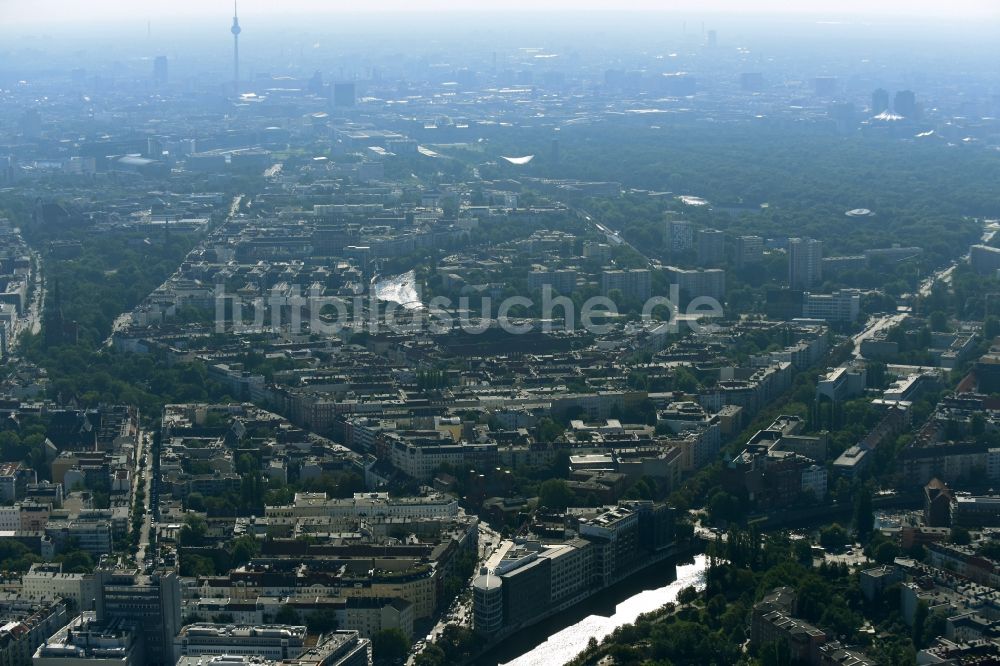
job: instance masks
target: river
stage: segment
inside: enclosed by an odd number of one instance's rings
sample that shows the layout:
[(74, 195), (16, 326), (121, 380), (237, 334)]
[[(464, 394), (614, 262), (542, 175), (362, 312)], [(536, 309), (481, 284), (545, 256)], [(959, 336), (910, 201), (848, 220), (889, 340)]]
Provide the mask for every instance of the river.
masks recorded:
[(538, 624), (504, 640), (501, 645), (483, 656), (477, 664), (502, 664), (506, 666), (561, 666), (584, 650), (591, 636), (600, 641), (617, 627), (634, 622), (639, 615), (659, 608), (668, 602), (675, 601), (680, 590), (691, 585), (702, 587), (708, 563), (707, 556), (699, 554), (687, 562), (678, 564), (668, 561), (644, 571), (595, 596), (576, 607), (562, 612)]
[(417, 310), (424, 308), (416, 286), (416, 272), (412, 270), (396, 276), (377, 279), (371, 287), (377, 301), (392, 302), (402, 305), (404, 309)]

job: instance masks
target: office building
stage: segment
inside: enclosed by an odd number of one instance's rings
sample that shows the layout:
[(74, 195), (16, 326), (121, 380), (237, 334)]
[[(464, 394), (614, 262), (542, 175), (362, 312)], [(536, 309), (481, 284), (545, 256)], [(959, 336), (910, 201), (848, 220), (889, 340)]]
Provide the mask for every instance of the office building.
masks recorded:
[(275, 660), (252, 654), (230, 654), (210, 656), (182, 656), (176, 662), (176, 666), (371, 666), (370, 649), (370, 640), (360, 637), (356, 631), (339, 630), (322, 634), (320, 643), (312, 647), (308, 647), (295, 657), (289, 659)]
[(24, 497), (28, 484), (37, 482), (36, 472), (19, 462), (0, 463), (0, 502), (11, 503)]
[(699, 266), (706, 267), (717, 267), (723, 264), (725, 259), (725, 236), (724, 232), (714, 229), (702, 229), (697, 232), (697, 262)]
[(741, 74), (740, 81), (741, 89), (746, 92), (760, 92), (764, 86), (763, 75), (758, 72), (746, 72)]
[(474, 622), (476, 630), (484, 634), (491, 635), (499, 631), (504, 625), (503, 602), (503, 582), (500, 576), (486, 570), (473, 580), (473, 610)]
[(47, 639), (68, 623), (72, 617), (68, 612), (68, 603), (63, 599), (49, 600), (35, 600), (25, 595), (0, 597), (0, 666), (17, 666), (31, 663), (33, 652)]
[(99, 622), (110, 625), (115, 622), (129, 623), (135, 628), (136, 636), (141, 642), (145, 664), (170, 664), (174, 662), (173, 639), (181, 627), (180, 588), (177, 574), (172, 572), (148, 575), (100, 570), (98, 574), (101, 584), (96, 602), (96, 617)]
[(287, 625), (245, 625), (202, 623), (195, 623), (182, 628), (173, 640), (174, 660), (187, 656), (212, 656), (217, 655), (256, 656), (274, 660), (291, 659), (298, 656), (304, 649), (306, 637), (306, 627)]
[(914, 93), (908, 90), (903, 90), (896, 93), (894, 97), (893, 107), (895, 114), (908, 119), (917, 119), (919, 112)]
[(844, 132), (849, 132), (854, 128), (858, 119), (854, 104), (849, 102), (837, 102), (829, 103), (828, 112), (829, 117), (834, 121), (839, 131)]
[(30, 570), (22, 576), (22, 593), (29, 598), (50, 600), (61, 598), (72, 601), (78, 610), (94, 610), (95, 600), (99, 593), (100, 580), (96, 574), (74, 573), (63, 573), (61, 563), (36, 563), (31, 565)]
[(609, 244), (590, 241), (585, 241), (583, 245), (583, 257), (603, 262), (609, 261), (611, 254), (611, 248)]
[(398, 629), (410, 638), (413, 634), (414, 605), (402, 598), (349, 597), (338, 601), (343, 601), (343, 606), (336, 609), (337, 624), (341, 629), (357, 631), (362, 637), (371, 639), (381, 631), (389, 629)]
[(950, 507), (951, 515), (951, 524), (971, 529), (980, 529), (986, 527), (1000, 527), (1000, 496), (982, 496), (956, 495)]
[(333, 106), (338, 107), (353, 107), (356, 102), (356, 87), (354, 83), (350, 82), (344, 82), (342, 83), (334, 83), (332, 89), (332, 98)]
[(789, 270), (789, 286), (793, 289), (806, 289), (820, 283), (822, 276), (822, 242), (808, 238), (790, 238), (788, 242)]
[(725, 295), (725, 269), (683, 269), (671, 266), (665, 267), (669, 283), (678, 284), (682, 299), (691, 299), (703, 296), (714, 298), (720, 301)]
[(386, 432), (376, 439), (376, 455), (381, 459), (389, 461), (395, 468), (413, 478), (429, 483), (441, 464), (455, 465), (490, 466), (498, 462), (497, 442), (482, 442), (454, 441), (451, 436), (445, 433), (432, 431), (412, 433)]
[(885, 89), (879, 88), (873, 92), (872, 97), (870, 113), (874, 116), (889, 111), (889, 94)]
[(836, 77), (828, 76), (822, 76), (814, 78), (814, 89), (816, 96), (823, 97), (831, 97), (837, 94), (838, 88), (838, 80)]
[(675, 97), (681, 97), (695, 95), (697, 88), (697, 82), (695, 77), (685, 72), (670, 72), (662, 75), (658, 81), (660, 85), (659, 89), (664, 95)]
[(822, 260), (822, 275), (830, 277), (847, 275), (853, 272), (867, 268), (869, 261), (868, 257), (861, 255), (852, 255), (850, 256), (824, 257)]
[(801, 489), (802, 493), (821, 500), (825, 497), (827, 489), (827, 477), (828, 475), (826, 467), (814, 464), (800, 471), (800, 475)]
[(1000, 248), (983, 245), (973, 245), (970, 249), (970, 265), (976, 272), (982, 275), (995, 275), (1000, 268)]
[(782, 642), (786, 644), (792, 663), (802, 663), (815, 664), (819, 663), (820, 647), (828, 640), (825, 632), (806, 622), (791, 615), (795, 602), (795, 592), (790, 588), (776, 588), (760, 602), (755, 604), (751, 616), (750, 642), (758, 647)]
[(568, 295), (575, 291), (577, 280), (577, 272), (572, 269), (561, 269), (553, 270), (537, 269), (532, 271), (528, 274), (527, 285), (530, 290), (541, 290), (545, 285), (549, 285), (552, 290), (560, 294)]
[(813, 294), (806, 291), (803, 295), (803, 317), (811, 319), (820, 319), (830, 322), (850, 323), (856, 321), (860, 313), (860, 291), (851, 289), (837, 290), (831, 294)]
[(153, 64), (153, 81), (158, 86), (166, 85), (168, 81), (168, 61), (166, 56), (161, 55), (156, 57)]
[(764, 239), (759, 236), (741, 236), (737, 238), (735, 257), (737, 266), (742, 268), (747, 265), (760, 262), (763, 258)]
[(608, 297), (613, 291), (619, 291), (626, 299), (634, 299), (645, 300), (649, 298), (651, 293), (651, 272), (647, 269), (639, 269), (619, 270), (603, 270), (601, 278), (601, 294)]
[(357, 631), (339, 630), (322, 634), (322, 642), (305, 650), (301, 655), (289, 661), (296, 666), (371, 666), (371, 641), (358, 635)]
[(680, 253), (692, 250), (694, 246), (694, 227), (691, 222), (676, 220), (669, 220), (664, 223), (664, 240), (667, 250), (671, 253)]
[(32, 666), (142, 666), (147, 663), (139, 637), (133, 629), (133, 623), (123, 619), (107, 622), (99, 620), (94, 612), (84, 612), (43, 642), (35, 651), (31, 661)]
[(574, 528), (579, 535), (564, 542), (545, 544), (533, 539), (518, 542), (504, 541), (473, 581), (473, 625), (477, 633), (493, 636), (526, 626), (557, 610), (567, 607), (649, 565), (651, 558), (664, 551), (673, 541), (674, 513), (668, 506), (645, 501), (585, 509), (571, 509), (566, 518), (568, 527)]
[(816, 398), (818, 400), (824, 397), (833, 402), (838, 402), (861, 395), (865, 390), (867, 382), (867, 373), (865, 367), (859, 364), (853, 364), (838, 367), (828, 372), (817, 381)]
[(113, 551), (114, 545), (112, 523), (99, 512), (94, 512), (87, 514), (82, 513), (74, 519), (65, 521), (49, 520), (45, 526), (44, 530), (46, 537), (50, 539), (56, 552), (64, 550), (71, 544), (89, 553), (96, 559)]
[[(420, 518), (433, 519), (448, 519), (460, 514), (459, 502), (451, 496), (436, 494), (423, 497), (390, 497), (387, 492), (373, 492), (355, 493), (352, 498), (342, 498), (328, 499), (325, 493), (298, 492), (294, 496), (293, 502), (288, 505), (273, 505), (265, 507), (266, 517), (281, 518), (333, 517), (358, 517), (378, 515), (393, 519), (397, 518), (414, 519)], [(390, 432), (392, 443), (405, 439), (400, 433)], [(380, 442), (378, 446), (387, 446), (390, 442)], [(375, 439), (379, 438), (379, 434), (374, 435)]]

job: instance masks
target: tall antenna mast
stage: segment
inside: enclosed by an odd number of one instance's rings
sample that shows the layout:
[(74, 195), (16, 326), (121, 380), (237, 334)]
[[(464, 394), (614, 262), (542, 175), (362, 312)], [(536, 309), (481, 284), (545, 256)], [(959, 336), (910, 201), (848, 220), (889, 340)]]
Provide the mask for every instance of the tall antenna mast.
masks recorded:
[(233, 60), (234, 72), (233, 85), (235, 94), (239, 95), (240, 91), (239, 86), (239, 37), (241, 30), (238, 19), (237, 4), (236, 0), (234, 0), (234, 15), (231, 29), (234, 39), (234, 53)]

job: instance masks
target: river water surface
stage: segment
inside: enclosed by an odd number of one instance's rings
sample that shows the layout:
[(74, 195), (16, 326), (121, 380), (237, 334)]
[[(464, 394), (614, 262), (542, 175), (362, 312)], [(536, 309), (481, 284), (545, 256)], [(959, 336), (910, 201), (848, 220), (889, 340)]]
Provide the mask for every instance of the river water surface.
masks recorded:
[(397, 303), (401, 305), (406, 309), (418, 310), (424, 308), (417, 289), (415, 271), (412, 270), (396, 276), (377, 278), (371, 287), (376, 298), (381, 301)]

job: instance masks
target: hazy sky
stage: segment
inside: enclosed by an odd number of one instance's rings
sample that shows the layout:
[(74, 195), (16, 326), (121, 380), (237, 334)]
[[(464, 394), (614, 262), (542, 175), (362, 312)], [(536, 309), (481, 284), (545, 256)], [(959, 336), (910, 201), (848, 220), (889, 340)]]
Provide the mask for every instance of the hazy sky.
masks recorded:
[[(752, 13), (888, 16), (915, 18), (925, 17), (966, 18), (1000, 17), (1000, 4), (993, 0), (661, 0), (477, 0), (461, 2), (457, 0), (260, 0), (240, 0), (240, 14), (248, 18), (301, 13), (326, 14), (353, 12), (405, 11), (410, 12), (544, 10), (653, 10), (705, 14), (727, 12), (743, 14)], [(0, 23), (35, 24), (71, 22), (131, 22), (166, 18), (231, 16), (232, 0), (0, 0)]]

